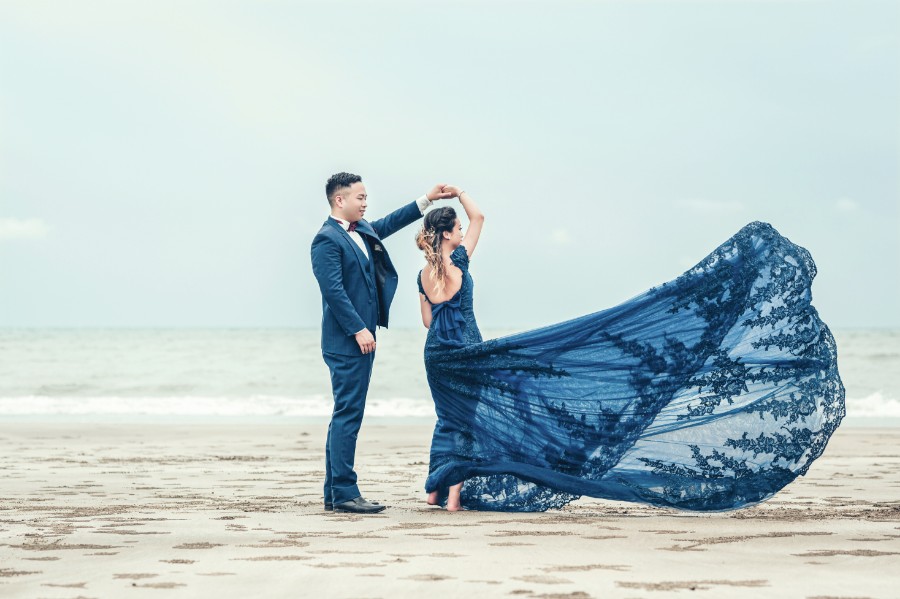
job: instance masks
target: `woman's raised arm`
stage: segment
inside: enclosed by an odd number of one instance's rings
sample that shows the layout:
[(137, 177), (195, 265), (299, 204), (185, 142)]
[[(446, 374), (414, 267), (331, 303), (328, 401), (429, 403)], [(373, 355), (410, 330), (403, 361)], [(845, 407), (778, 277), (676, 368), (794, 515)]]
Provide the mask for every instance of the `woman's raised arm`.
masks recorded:
[(485, 217), (483, 213), (468, 193), (455, 186), (444, 186), (444, 191), (449, 191), (458, 197), (459, 201), (466, 213), (469, 222), (469, 226), (464, 235), (463, 244), (467, 251), (468, 256), (471, 257), (477, 244), (482, 230)]

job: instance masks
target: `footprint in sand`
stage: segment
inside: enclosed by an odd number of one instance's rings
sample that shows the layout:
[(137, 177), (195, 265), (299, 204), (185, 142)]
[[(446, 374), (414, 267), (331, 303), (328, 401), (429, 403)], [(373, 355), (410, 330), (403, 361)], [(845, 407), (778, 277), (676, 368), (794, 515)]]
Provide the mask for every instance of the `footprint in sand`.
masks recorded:
[(747, 580), (743, 581), (723, 580), (698, 580), (694, 581), (675, 581), (651, 582), (630, 582), (616, 581), (616, 585), (623, 588), (639, 589), (651, 591), (708, 590), (714, 586), (749, 587), (761, 587), (770, 585), (767, 580)]
[(405, 577), (403, 579), (410, 580), (429, 582), (447, 580), (453, 579), (453, 577), (435, 574), (421, 574)]
[(2, 568), (0, 571), (0, 578), (14, 577), (35, 574), (41, 574), (41, 571), (31, 571), (17, 570), (9, 568)]
[(876, 557), (896, 555), (900, 555), (900, 552), (887, 552), (883, 551), (859, 549), (860, 550), (830, 550), (810, 551), (800, 554), (792, 554), (799, 557), (822, 557), (845, 556)]
[(572, 583), (572, 581), (564, 578), (542, 575), (525, 575), (527, 576), (514, 577), (512, 579), (527, 582), (541, 584), (567, 584)]
[(314, 559), (310, 556), (288, 555), (273, 555), (271, 556), (260, 556), (244, 558), (232, 558), (233, 561), (297, 561)]

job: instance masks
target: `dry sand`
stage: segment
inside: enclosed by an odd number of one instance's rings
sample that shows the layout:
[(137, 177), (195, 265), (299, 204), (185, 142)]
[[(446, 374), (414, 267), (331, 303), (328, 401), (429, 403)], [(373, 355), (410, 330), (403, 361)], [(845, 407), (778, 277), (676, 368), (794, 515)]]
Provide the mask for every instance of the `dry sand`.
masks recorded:
[(468, 596), (648, 598), (699, 595), (709, 597), (900, 598), (900, 430), (841, 428), (810, 472), (763, 505), (727, 513), (697, 514), (584, 498), (563, 510), (538, 514), (450, 513), (425, 505), (423, 487), (431, 428), (426, 425), (385, 425), (372, 418), (363, 425), (357, 461), (362, 493), (391, 507), (374, 517), (325, 513), (321, 507), (324, 424), (272, 423), (154, 423), (0, 422), (0, 597), (93, 598), (150, 597), (345, 597), (357, 599), (464, 594)]

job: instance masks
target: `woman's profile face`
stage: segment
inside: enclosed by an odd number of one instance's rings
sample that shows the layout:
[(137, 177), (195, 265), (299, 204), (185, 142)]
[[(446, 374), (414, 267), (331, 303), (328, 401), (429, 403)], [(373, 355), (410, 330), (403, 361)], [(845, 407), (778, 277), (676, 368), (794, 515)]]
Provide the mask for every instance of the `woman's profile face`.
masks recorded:
[(461, 244), (463, 237), (461, 221), (457, 218), (454, 223), (452, 231), (443, 233), (445, 241), (450, 244), (451, 248), (454, 249)]

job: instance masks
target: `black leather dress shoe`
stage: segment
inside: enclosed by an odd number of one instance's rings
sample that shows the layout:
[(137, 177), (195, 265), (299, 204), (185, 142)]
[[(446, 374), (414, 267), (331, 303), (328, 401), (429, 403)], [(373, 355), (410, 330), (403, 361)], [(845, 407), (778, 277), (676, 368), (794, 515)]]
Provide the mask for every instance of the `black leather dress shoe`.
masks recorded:
[(370, 502), (361, 497), (358, 497), (352, 500), (340, 503), (333, 504), (333, 512), (340, 512), (364, 514), (372, 514), (380, 512), (384, 510), (386, 506)]
[[(324, 511), (333, 511), (333, 503), (331, 502), (325, 502), (324, 505)], [(370, 501), (369, 503), (376, 505), (380, 505), (379, 502), (375, 501)]]

